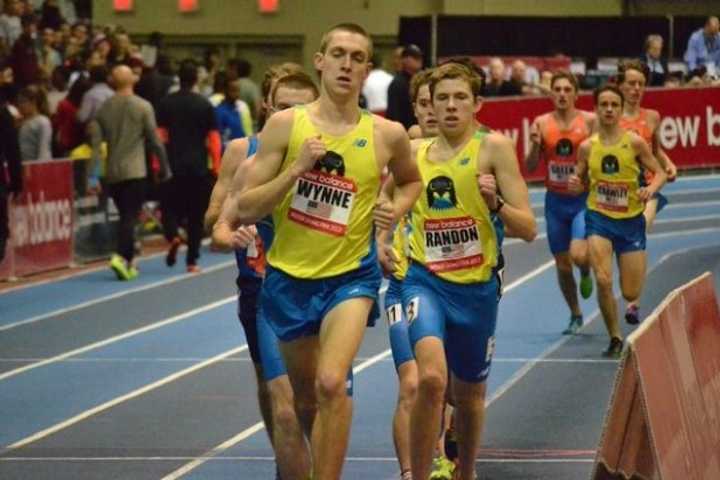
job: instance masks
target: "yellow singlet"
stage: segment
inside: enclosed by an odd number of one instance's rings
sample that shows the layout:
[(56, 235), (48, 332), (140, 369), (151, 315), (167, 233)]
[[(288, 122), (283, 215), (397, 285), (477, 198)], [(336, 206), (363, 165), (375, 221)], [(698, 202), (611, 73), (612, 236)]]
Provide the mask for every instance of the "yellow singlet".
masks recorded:
[(597, 133), (591, 137), (591, 149), (588, 164), (588, 173), (590, 180), (590, 187), (587, 202), (588, 208), (615, 219), (623, 219), (635, 217), (643, 212), (645, 206), (638, 196), (640, 167), (636, 159), (636, 153), (631, 143), (629, 132), (624, 132), (619, 141), (612, 145), (603, 145)]
[(294, 277), (306, 279), (326, 278), (358, 269), (374, 249), (372, 212), (380, 187), (380, 173), (375, 156), (372, 115), (364, 110), (356, 127), (345, 135), (338, 137), (319, 132), (311, 121), (305, 107), (294, 107), (294, 120), (287, 151), (280, 170), (285, 171), (296, 159), (305, 140), (310, 137), (320, 135), (327, 148), (327, 155), (300, 178), (273, 212), (275, 237), (267, 258), (270, 265)]
[(397, 260), (396, 269), (393, 275), (397, 280), (402, 280), (405, 278), (409, 265), (408, 257), (409, 253), (409, 248), (408, 239), (410, 228), (407, 217), (403, 217), (398, 223), (393, 234), (393, 252)]
[(462, 150), (450, 160), (440, 163), (434, 163), (428, 159), (428, 152), (435, 139), (424, 142), (418, 150), (417, 162), (425, 190), (411, 211), (410, 256), (429, 270), (445, 280), (464, 284), (488, 281), (497, 260), (497, 241), (489, 210), (482, 197), (477, 182), (477, 158), (485, 133), (478, 131)]

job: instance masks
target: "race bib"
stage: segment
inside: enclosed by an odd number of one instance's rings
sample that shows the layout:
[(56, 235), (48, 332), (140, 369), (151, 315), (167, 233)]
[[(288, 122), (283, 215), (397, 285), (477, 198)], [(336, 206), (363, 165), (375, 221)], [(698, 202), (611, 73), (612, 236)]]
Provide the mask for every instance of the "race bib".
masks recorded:
[(388, 326), (391, 326), (401, 321), (402, 320), (403, 310), (401, 303), (396, 303), (386, 308), (386, 314)]
[(483, 256), (479, 232), (474, 219), (470, 217), (461, 217), (452, 219), (432, 220), (426, 220), (424, 225), (425, 231), (425, 254), (427, 268), (433, 272), (445, 272), (474, 267), (483, 263)]
[(597, 186), (596, 195), (596, 203), (599, 208), (615, 212), (627, 212), (629, 208), (629, 189), (627, 184), (619, 183), (599, 182)]
[(311, 229), (335, 236), (342, 236), (346, 234), (354, 200), (357, 192), (357, 187), (353, 180), (319, 171), (308, 171), (297, 180), (288, 216), (293, 221)]
[(550, 161), (548, 164), (548, 179), (551, 187), (563, 190), (568, 190), (568, 181), (570, 176), (575, 174), (575, 164), (571, 163)]

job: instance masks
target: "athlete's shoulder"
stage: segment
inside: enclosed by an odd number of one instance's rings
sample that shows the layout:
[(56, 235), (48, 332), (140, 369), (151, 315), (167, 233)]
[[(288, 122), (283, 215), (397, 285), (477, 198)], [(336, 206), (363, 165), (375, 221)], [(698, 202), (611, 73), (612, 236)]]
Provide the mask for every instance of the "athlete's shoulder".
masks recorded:
[(596, 141), (597, 137), (597, 133), (596, 133), (586, 138), (580, 143), (578, 147), (579, 151), (585, 152), (589, 152), (592, 146)]
[(499, 132), (495, 131), (490, 131), (485, 134), (483, 141), (483, 145), (493, 148), (505, 148), (509, 147), (514, 148), (514, 144), (512, 139), (505, 135)]
[(399, 141), (406, 141), (410, 139), (403, 125), (398, 122), (387, 119), (375, 114), (372, 114), (375, 127), (381, 138), (389, 145), (393, 145)]
[(649, 109), (643, 108), (642, 110), (647, 120), (654, 123), (659, 123), (660, 118), (660, 114), (657, 110), (653, 109)]
[(242, 137), (244, 138), (235, 139), (230, 141), (226, 148), (227, 154), (233, 157), (244, 158), (247, 154), (249, 143), (249, 137)]
[(646, 141), (638, 134), (631, 130), (626, 130), (627, 139), (630, 143), (636, 150), (640, 149), (643, 145), (647, 145)]
[(534, 122), (541, 126), (545, 126), (546, 123), (552, 120), (553, 116), (552, 112), (546, 112), (535, 117)]

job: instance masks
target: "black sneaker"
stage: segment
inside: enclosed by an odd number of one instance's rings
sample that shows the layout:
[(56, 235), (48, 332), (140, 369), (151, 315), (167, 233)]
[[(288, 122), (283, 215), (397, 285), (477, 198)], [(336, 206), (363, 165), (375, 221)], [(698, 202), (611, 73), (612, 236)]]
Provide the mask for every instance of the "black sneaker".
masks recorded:
[(636, 325), (640, 323), (639, 312), (637, 305), (629, 305), (626, 310), (625, 317), (626, 322), (631, 325)]
[(616, 337), (612, 337), (610, 341), (609, 345), (607, 349), (603, 351), (603, 356), (610, 358), (619, 359), (622, 353), (624, 344), (623, 339)]
[(182, 243), (181, 238), (176, 236), (170, 243), (166, 256), (165, 261), (167, 266), (170, 267), (174, 266), (176, 263), (178, 250)]
[(457, 441), (455, 437), (454, 429), (452, 427), (446, 431), (444, 439), (444, 445), (445, 455), (447, 459), (453, 462), (457, 459), (458, 454), (458, 450)]

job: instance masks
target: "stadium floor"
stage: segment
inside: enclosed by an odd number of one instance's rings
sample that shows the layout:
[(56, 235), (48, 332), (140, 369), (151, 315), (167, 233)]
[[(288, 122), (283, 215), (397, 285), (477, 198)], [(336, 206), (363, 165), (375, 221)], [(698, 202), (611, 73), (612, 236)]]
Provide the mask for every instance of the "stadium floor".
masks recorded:
[[(252, 369), (243, 334), (235, 315), (234, 259), (204, 251), (201, 275), (188, 275), (179, 267), (167, 270), (160, 255), (142, 260), (140, 279), (130, 283), (117, 282), (109, 270), (100, 269), (0, 293), (0, 479), (273, 479), (275, 462), (257, 412)], [(542, 189), (531, 193), (541, 235), (532, 245), (513, 240), (506, 243), (507, 289), (500, 308), (495, 359), (489, 381), (489, 406), (478, 470), (481, 479), (588, 479), (618, 363), (600, 356), (608, 341), (594, 298), (583, 303), (587, 323), (577, 337), (560, 336), (568, 317), (559, 291), (542, 221)], [(708, 269), (720, 276), (720, 176), (684, 177), (664, 189), (672, 204), (661, 213), (648, 243), (649, 276), (642, 302), (642, 316), (648, 314), (669, 291)], [(391, 419), (397, 385), (384, 322), (378, 321), (377, 327), (368, 330), (355, 366), (355, 409), (350, 450), (343, 475), (345, 479), (398, 479), (391, 435)]]

